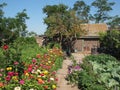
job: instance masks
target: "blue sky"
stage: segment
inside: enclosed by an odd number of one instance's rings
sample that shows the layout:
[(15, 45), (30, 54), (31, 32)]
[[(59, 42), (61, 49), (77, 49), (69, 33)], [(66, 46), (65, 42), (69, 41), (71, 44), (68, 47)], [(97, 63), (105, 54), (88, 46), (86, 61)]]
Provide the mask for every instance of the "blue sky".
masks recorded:
[[(43, 20), (45, 17), (45, 15), (42, 10), (46, 5), (53, 5), (62, 3), (72, 8), (74, 3), (78, 0), (0, 0), (0, 3), (4, 3), (3, 2), (7, 3), (7, 6), (3, 9), (5, 13), (5, 16), (8, 17), (14, 17), (17, 13), (23, 11), (21, 10), (26, 9), (27, 11), (27, 13), (30, 18), (30, 19), (26, 21), (27, 27), (28, 27), (27, 30), (29, 31), (33, 31), (40, 35), (40, 34), (44, 34), (44, 33), (46, 30), (46, 25), (45, 25)], [(113, 7), (113, 11), (110, 12), (110, 15), (119, 15), (120, 17), (120, 0), (108, 0), (110, 1), (114, 1), (116, 3)], [(88, 4), (89, 4), (95, 0), (83, 0)], [(91, 11), (93, 14), (95, 11), (95, 10), (93, 7)]]

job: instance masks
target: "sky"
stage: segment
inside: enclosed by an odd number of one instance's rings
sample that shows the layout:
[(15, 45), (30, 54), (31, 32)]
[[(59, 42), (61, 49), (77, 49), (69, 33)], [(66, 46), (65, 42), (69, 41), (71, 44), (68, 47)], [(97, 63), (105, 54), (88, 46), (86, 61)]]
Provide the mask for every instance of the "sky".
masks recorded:
[[(54, 5), (58, 4), (57, 5), (62, 3), (63, 4), (67, 5), (68, 7), (72, 8), (75, 2), (79, 0), (0, 0), (0, 4), (4, 2), (8, 4), (6, 5), (8, 6), (4, 7), (3, 11), (5, 12), (5, 16), (8, 17), (14, 17), (16, 16), (18, 12), (20, 12), (24, 9), (28, 10), (26, 11), (27, 15), (31, 18), (27, 20), (26, 21), (27, 29), (29, 32), (33, 31), (39, 35), (45, 34), (43, 33), (46, 31), (46, 27), (47, 27), (44, 23), (44, 19), (46, 16), (43, 12), (42, 8), (43, 9), (46, 5)], [(109, 14), (113, 16), (118, 15), (120, 16), (120, 0), (108, 0), (108, 1), (112, 2), (111, 1), (116, 3), (113, 7), (113, 9)], [(86, 2), (86, 4), (90, 5), (94, 0), (82, 0)], [(91, 13), (95, 13), (97, 11), (93, 8), (91, 8)]]

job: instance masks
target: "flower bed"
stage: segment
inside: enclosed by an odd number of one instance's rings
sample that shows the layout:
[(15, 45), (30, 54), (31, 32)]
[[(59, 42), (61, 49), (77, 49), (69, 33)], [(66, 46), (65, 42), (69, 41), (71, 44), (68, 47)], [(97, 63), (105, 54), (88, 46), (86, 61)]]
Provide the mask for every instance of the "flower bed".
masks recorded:
[(17, 50), (19, 49), (15, 50), (14, 48), (9, 49), (11, 48), (7, 45), (5, 45), (1, 48), (3, 48), (3, 60), (6, 60), (4, 64), (6, 65), (2, 68), (0, 68), (0, 90), (56, 90), (58, 78), (56, 76), (56, 69), (57, 71), (60, 67), (62, 63), (63, 57), (63, 55), (60, 49), (56, 48), (50, 49), (45, 49), (47, 50), (46, 53), (37, 53), (35, 57), (31, 57), (30, 56), (31, 60), (27, 62), (28, 61), (21, 60), (21, 56), (19, 51)]

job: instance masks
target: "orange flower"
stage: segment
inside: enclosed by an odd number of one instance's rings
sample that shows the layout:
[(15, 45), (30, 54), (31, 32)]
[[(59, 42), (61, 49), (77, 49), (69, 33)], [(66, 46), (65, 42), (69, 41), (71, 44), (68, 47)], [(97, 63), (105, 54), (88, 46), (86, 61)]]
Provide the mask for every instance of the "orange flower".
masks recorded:
[(44, 88), (45, 90), (48, 89), (48, 86), (44, 86)]
[(1, 81), (0, 84), (0, 88), (4, 87), (4, 85)]
[(40, 54), (37, 54), (36, 57), (39, 58), (41, 57)]
[(45, 83), (40, 77), (38, 80), (39, 85), (40, 84), (44, 84)]

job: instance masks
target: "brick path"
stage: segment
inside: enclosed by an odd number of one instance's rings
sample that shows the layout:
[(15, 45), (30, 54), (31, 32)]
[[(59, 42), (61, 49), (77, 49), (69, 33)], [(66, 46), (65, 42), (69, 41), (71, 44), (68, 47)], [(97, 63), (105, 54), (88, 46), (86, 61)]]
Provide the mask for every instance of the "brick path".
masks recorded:
[[(63, 65), (61, 69), (60, 70), (59, 69), (57, 73), (58, 81), (58, 85), (57, 83), (58, 87), (57, 90), (80, 90), (76, 87), (78, 86), (74, 86), (74, 87), (70, 85), (68, 85), (66, 80), (65, 79), (65, 78), (67, 74), (67, 69), (68, 65), (69, 65), (73, 62), (68, 58), (67, 58), (63, 61)], [(78, 62), (82, 60), (82, 57), (83, 59), (85, 55), (84, 54), (76, 53), (71, 54), (75, 57), (73, 58), (78, 61)]]

